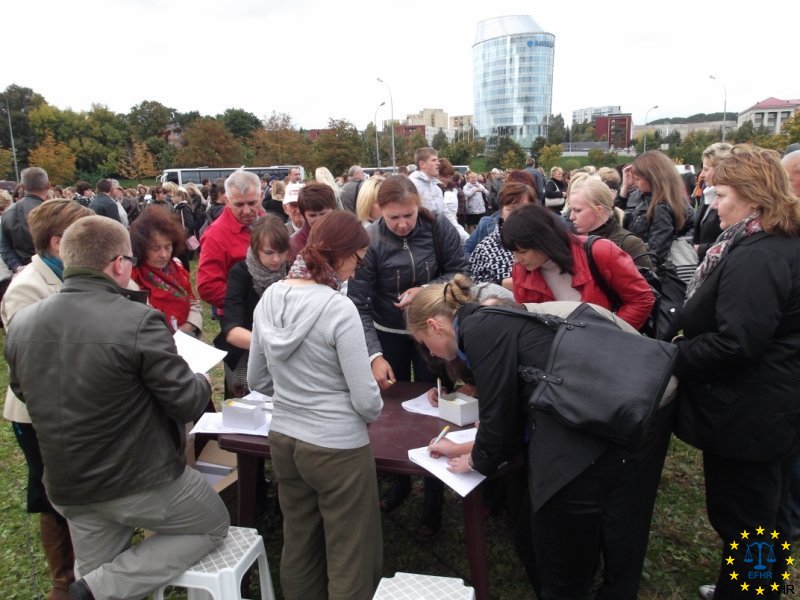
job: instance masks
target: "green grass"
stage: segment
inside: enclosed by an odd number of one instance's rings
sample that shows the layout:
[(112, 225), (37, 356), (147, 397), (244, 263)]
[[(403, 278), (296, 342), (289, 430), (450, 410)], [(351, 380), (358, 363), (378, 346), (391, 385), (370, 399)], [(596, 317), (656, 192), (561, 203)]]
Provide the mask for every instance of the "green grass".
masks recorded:
[[(682, 600), (696, 597), (698, 585), (712, 582), (716, 574), (719, 546), (717, 538), (707, 521), (700, 453), (674, 438), (670, 445), (657, 500), (639, 600)], [(30, 600), (49, 588), (47, 569), (39, 540), (38, 519), (35, 515), (28, 518), (24, 510), (27, 471), (10, 426), (0, 427), (0, 499), (3, 515), (0, 525), (0, 598)], [(433, 540), (421, 543), (414, 535), (422, 507), (422, 484), (417, 481), (411, 498), (395, 511), (383, 517), (384, 547), (384, 577), (402, 571), (470, 579), (464, 540), (460, 499), (450, 491), (446, 491), (443, 528)], [(492, 597), (513, 600), (534, 597), (513, 547), (505, 511), (489, 517), (486, 523)], [(273, 485), (269, 486), (265, 507), (258, 524), (266, 545), (274, 584), (280, 599), (279, 569), (282, 540), (281, 520)], [(218, 322), (210, 320), (210, 312), (206, 305), (204, 339), (210, 342), (219, 330)], [(214, 395), (217, 405), (222, 399), (222, 367), (212, 371)], [(7, 372), (4, 361), (0, 359), (0, 389), (7, 387)], [(173, 591), (169, 597), (174, 600), (185, 598), (183, 591)], [(798, 581), (797, 568), (791, 570), (791, 581)], [(391, 482), (380, 477), (382, 488)], [(248, 597), (256, 597), (254, 584)], [(0, 341), (4, 341), (4, 332), (0, 332)]]

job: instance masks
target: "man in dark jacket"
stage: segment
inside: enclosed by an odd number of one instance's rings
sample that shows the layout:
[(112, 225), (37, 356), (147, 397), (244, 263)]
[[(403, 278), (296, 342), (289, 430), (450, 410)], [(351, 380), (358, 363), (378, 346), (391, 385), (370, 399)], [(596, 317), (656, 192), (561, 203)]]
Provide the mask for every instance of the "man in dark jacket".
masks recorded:
[(114, 188), (113, 180), (107, 179), (101, 179), (97, 185), (97, 193), (90, 203), (89, 208), (93, 210), (96, 214), (107, 217), (121, 223), (120, 213), (115, 200), (111, 197), (111, 193)]
[(536, 161), (532, 156), (526, 160), (526, 166), (523, 170), (529, 173), (533, 177), (536, 184), (536, 190), (538, 199), (540, 204), (544, 205), (545, 191), (545, 184), (543, 175), (536, 167)]
[(2, 234), (0, 238), (0, 256), (12, 272), (17, 272), (31, 262), (31, 258), (35, 251), (30, 231), (28, 225), (28, 213), (46, 200), (50, 185), (48, 175), (44, 169), (37, 167), (29, 167), (22, 171), (21, 178), (26, 194), (20, 201), (13, 205), (3, 214), (2, 223)]
[[(193, 373), (179, 354), (161, 313), (127, 297), (126, 289), (134, 262), (128, 233), (121, 224), (100, 216), (89, 216), (70, 226), (61, 239), (60, 254), (65, 266), (63, 291), (17, 312), (5, 346), (12, 390), (26, 404), (38, 437), (44, 468), (45, 487), (54, 507), (68, 520), (76, 557), (76, 571), (83, 577), (70, 586), (70, 599), (143, 597), (181, 573), (225, 539), (229, 521), (225, 505), (199, 472), (185, 466), (183, 451), (185, 424), (201, 415), (211, 393), (207, 377)], [(157, 534), (130, 548), (130, 538), (138, 526)]]

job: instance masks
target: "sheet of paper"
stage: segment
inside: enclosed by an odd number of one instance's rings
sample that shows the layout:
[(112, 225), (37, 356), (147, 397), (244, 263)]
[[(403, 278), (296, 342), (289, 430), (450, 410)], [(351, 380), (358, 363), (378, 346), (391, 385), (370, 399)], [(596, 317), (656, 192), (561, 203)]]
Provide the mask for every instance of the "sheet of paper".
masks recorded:
[(195, 425), (189, 434), (196, 434), (200, 433), (211, 434), (218, 434), (231, 433), (253, 435), (267, 437), (271, 420), (271, 414), (267, 412), (265, 425), (255, 430), (249, 429), (241, 429), (222, 426), (222, 413), (205, 412)]
[(457, 431), (451, 431), (444, 437), (456, 443), (461, 443), (474, 442), (477, 432), (477, 428), (473, 428)]
[(226, 356), (227, 352), (216, 348), (179, 330), (174, 333), (174, 338), (176, 345), (178, 354), (186, 361), (194, 373), (206, 373), (219, 363)]
[(267, 411), (272, 411), (274, 407), (272, 397), (268, 396), (256, 391), (252, 391), (248, 394), (238, 400), (248, 404), (259, 406), (259, 405)]
[(402, 403), (402, 406), (406, 411), (435, 417), (439, 417), (438, 407), (432, 406), (427, 397), (427, 392), (417, 397)]
[(472, 471), (465, 473), (454, 473), (448, 470), (446, 457), (433, 458), (430, 455), (426, 447), (408, 450), (409, 459), (431, 473), (451, 488), (461, 496), (464, 497), (477, 487), (486, 477), (478, 472)]

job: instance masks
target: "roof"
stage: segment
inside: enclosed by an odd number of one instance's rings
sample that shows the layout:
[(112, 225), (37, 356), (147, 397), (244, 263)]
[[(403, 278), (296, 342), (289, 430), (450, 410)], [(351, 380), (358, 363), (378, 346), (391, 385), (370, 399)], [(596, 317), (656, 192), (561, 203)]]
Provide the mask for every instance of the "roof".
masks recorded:
[(766, 99), (761, 101), (744, 111), (745, 112), (753, 110), (776, 109), (786, 108), (789, 109), (800, 106), (800, 99), (795, 99), (783, 100), (772, 97)]
[(493, 38), (513, 35), (546, 33), (533, 19), (531, 16), (523, 15), (513, 15), (511, 16), (496, 17), (480, 21), (477, 25), (476, 37), (474, 44), (476, 45)]

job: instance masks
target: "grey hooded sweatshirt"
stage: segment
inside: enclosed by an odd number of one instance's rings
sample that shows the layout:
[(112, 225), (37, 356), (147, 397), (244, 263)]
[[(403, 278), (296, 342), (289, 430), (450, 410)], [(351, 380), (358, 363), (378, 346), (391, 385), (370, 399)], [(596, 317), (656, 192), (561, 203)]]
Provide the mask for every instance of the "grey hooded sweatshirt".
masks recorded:
[(312, 283), (293, 286), (282, 281), (269, 286), (254, 311), (252, 338), (248, 366), (248, 383), (250, 388), (273, 397), (274, 409), (271, 430), (322, 447), (340, 449), (360, 448), (368, 444), (367, 424), (377, 419), (383, 406), (379, 388), (372, 374), (363, 330), (358, 311), (351, 300), (327, 286)]

